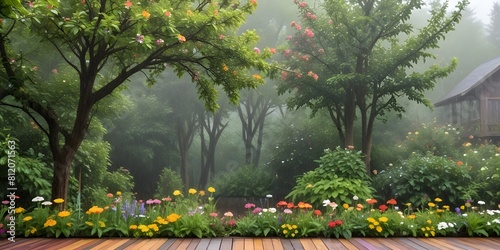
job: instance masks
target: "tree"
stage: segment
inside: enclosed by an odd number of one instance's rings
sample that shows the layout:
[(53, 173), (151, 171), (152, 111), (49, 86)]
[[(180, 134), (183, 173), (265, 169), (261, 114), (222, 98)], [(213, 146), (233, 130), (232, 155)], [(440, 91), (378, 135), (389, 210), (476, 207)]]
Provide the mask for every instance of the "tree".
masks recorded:
[(497, 51), (497, 53), (500, 53), (500, 3), (496, 2), (495, 2), (491, 10), (490, 15), (490, 22), (488, 26), (488, 36), (490, 41), (495, 47)]
[[(61, 70), (74, 73), (77, 84), (72, 97), (76, 99), (72, 114), (62, 114), (36, 92), (36, 88), (51, 88), (51, 85), (37, 80), (27, 68), (44, 66), (29, 65), (29, 54), (19, 51), (12, 51), (10, 28), (0, 30), (0, 51), (3, 79), (0, 86), (0, 100), (11, 102), (24, 112), (31, 114), (36, 123), (47, 136), (54, 163), (54, 171), (52, 185), (52, 198), (67, 198), (71, 164), (87, 132), (92, 117), (101, 102), (118, 90), (127, 79), (140, 72), (148, 76), (148, 83), (154, 83), (154, 76), (169, 67), (180, 76), (187, 73), (196, 85), (199, 96), (210, 110), (217, 109), (217, 95), (216, 86), (221, 85), (232, 102), (237, 102), (239, 89), (255, 86), (262, 83), (261, 76), (248, 74), (248, 69), (267, 70), (269, 66), (265, 61), (271, 52), (256, 53), (252, 50), (259, 37), (253, 32), (249, 31), (236, 36), (235, 30), (244, 22), (246, 15), (252, 13), (256, 5), (256, 0), (241, 3), (231, 0), (220, 3), (205, 1), (196, 2), (176, 0), (142, 1), (138, 4), (130, 1), (103, 0), (89, 1), (71, 0), (60, 3), (41, 0), (30, 4), (28, 19), (19, 19), (27, 26), (20, 26), (14, 21), (9, 23), (10, 27), (18, 29), (26, 27), (38, 38), (48, 41), (53, 46), (43, 48), (62, 58), (68, 66)], [(16, 64), (10, 63), (13, 59), (17, 60)]]
[(359, 1), (327, 0), (321, 5), (322, 9), (317, 10), (305, 3), (296, 1), (305, 23), (303, 30), (300, 23), (294, 22), (290, 25), (296, 29), (296, 35), (289, 38), (289, 48), (283, 52), (287, 59), (286, 64), (290, 70), (283, 71), (282, 76), (283, 80), (279, 87), (279, 93), (293, 92), (294, 96), (287, 100), (290, 108), (310, 107), (314, 113), (322, 109), (326, 109), (345, 147), (354, 145), (354, 125), (357, 118), (361, 120), (362, 151), (365, 157), (366, 170), (370, 170), (370, 158), (373, 128), (376, 118), (383, 118), (386, 112), (393, 111), (400, 114), (406, 110), (398, 102), (398, 97), (404, 96), (409, 99), (430, 107), (432, 103), (424, 97), (423, 92), (434, 87), (435, 81), (448, 75), (456, 66), (455, 59), (447, 66), (432, 65), (423, 72), (410, 72), (416, 63), (433, 57), (428, 50), (438, 47), (438, 43), (459, 21), (463, 10), (467, 4), (466, 0), (459, 3), (456, 10), (448, 16), (446, 4), (432, 10), (432, 15), (427, 24), (416, 31), (409, 21), (412, 11), (423, 7), (425, 1), (417, 0), (404, 1), (398, 0), (363, 0)]

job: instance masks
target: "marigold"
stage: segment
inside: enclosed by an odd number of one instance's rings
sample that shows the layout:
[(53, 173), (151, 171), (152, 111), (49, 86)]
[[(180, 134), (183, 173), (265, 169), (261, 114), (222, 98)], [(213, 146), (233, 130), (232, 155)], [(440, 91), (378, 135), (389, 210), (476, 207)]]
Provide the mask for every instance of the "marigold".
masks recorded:
[(181, 191), (177, 190), (176, 189), (173, 193), (174, 196), (178, 196), (181, 195)]
[(429, 202), (428, 205), (430, 207), (434, 207), (437, 205), (435, 203), (431, 202)]
[(60, 212), (59, 211), (58, 216), (62, 218), (65, 217), (70, 216), (71, 213), (68, 211), (65, 210)]
[(15, 208), (14, 211), (16, 214), (21, 213), (25, 211), (25, 209), (21, 207), (17, 207), (19, 208)]
[(345, 203), (344, 202), (343, 207), (344, 209), (348, 209), (349, 208), (349, 204)]
[(140, 230), (143, 232), (148, 232), (149, 230), (149, 228), (145, 225), (139, 225), (138, 228)]
[(191, 187), (188, 191), (189, 194), (196, 194), (197, 193), (196, 189), (192, 188)]
[(376, 229), (377, 232), (381, 233), (383, 230), (384, 229), (380, 226), (377, 226)]
[(134, 225), (130, 225), (129, 228), (130, 230), (134, 230), (137, 229), (138, 226), (133, 224)]
[(86, 213), (87, 214), (99, 214), (103, 212), (104, 210), (105, 209), (97, 206), (94, 206), (90, 208)]
[(376, 227), (372, 224), (368, 224), (370, 225), (368, 226), (370, 229), (374, 229)]
[(143, 9), (142, 13), (141, 13), (144, 18), (149, 19), (151, 15), (148, 11), (144, 10)]
[(216, 191), (214, 187), (210, 187), (206, 190), (211, 193), (217, 192)]
[(121, 196), (122, 194), (122, 192), (118, 191), (116, 193), (117, 196)]
[(49, 219), (44, 223), (44, 227), (51, 227), (56, 225), (58, 223), (53, 219)]
[(54, 203), (59, 204), (64, 202), (64, 199), (60, 198), (58, 198), (54, 200)]
[(26, 221), (24, 222), (32, 220), (34, 218), (31, 216), (27, 216), (23, 218), (23, 221)]
[(435, 202), (441, 202), (443, 200), (440, 198), (435, 198)]
[(181, 215), (175, 214), (177, 213), (173, 213), (167, 216), (167, 221), (172, 223), (177, 221), (177, 220), (181, 218)]
[(381, 222), (385, 222), (384, 223), (388, 222), (388, 218), (384, 216), (382, 218), (381, 216), (378, 220)]

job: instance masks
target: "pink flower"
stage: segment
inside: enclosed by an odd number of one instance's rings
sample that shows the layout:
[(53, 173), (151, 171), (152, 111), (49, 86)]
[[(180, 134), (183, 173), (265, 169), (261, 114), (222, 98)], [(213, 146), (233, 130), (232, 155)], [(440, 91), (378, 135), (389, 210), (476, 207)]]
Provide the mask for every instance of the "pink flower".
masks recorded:
[(309, 37), (311, 38), (314, 37), (314, 33), (308, 28), (306, 28), (304, 34)]
[(296, 30), (301, 30), (301, 26), (297, 24), (296, 27), (295, 25)]
[(170, 17), (171, 17), (171, 12), (167, 11), (166, 13), (165, 11), (165, 16)]
[(292, 210), (287, 208), (286, 210), (285, 208), (283, 212), (286, 214), (292, 214)]
[(285, 50), (284, 54), (285, 56), (289, 56), (291, 52), (291, 50), (287, 50), (289, 49)]
[(215, 212), (213, 212), (208, 215), (211, 217), (216, 217), (219, 215)]
[(287, 36), (286, 40), (291, 40), (292, 38), (292, 36), (290, 35), (288, 36)]
[(294, 21), (291, 22), (291, 27), (295, 27), (296, 26), (296, 22)]
[(228, 225), (231, 227), (234, 227), (236, 225), (236, 221), (233, 219), (232, 219), (228, 221)]
[(306, 55), (304, 55), (300, 58), (305, 61), (309, 61), (309, 57)]
[(262, 208), (258, 207), (256, 207), (252, 212), (253, 214), (257, 214), (261, 212), (262, 210)]
[(304, 8), (308, 5), (307, 4), (306, 2), (301, 2), (299, 6), (301, 7), (299, 8)]
[(144, 41), (144, 36), (139, 34), (136, 34), (136, 40), (137, 42), (142, 44)]
[(317, 16), (313, 14), (314, 15), (312, 15), (309, 17), (313, 20), (317, 20)]
[(157, 39), (156, 43), (157, 43), (158, 46), (160, 46), (164, 44), (164, 40), (162, 39)]
[(252, 50), (256, 53), (260, 53), (260, 49), (256, 47)]
[(271, 48), (270, 51), (273, 55), (274, 54), (276, 53), (276, 49), (275, 48)]
[(225, 214), (224, 212), (224, 216), (229, 217), (233, 217), (233, 213), (231, 212), (226, 212)]
[(251, 203), (247, 203), (244, 207), (247, 209), (254, 208), (255, 206), (255, 204)]
[(281, 74), (281, 80), (285, 80), (287, 78), (288, 72), (284, 71), (282, 71)]
[(225, 37), (222, 33), (219, 37), (220, 40), (223, 40)]

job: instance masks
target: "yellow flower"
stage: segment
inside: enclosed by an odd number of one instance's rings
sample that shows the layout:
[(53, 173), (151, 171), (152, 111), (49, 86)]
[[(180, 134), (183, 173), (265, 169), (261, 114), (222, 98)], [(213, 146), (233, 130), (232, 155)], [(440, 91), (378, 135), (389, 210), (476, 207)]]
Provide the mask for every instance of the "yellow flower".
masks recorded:
[(205, 191), (201, 190), (197, 193), (201, 196), (205, 196)]
[(373, 224), (369, 224), (369, 228), (372, 229), (376, 228), (375, 227)]
[(44, 227), (51, 227), (56, 225), (58, 223), (53, 219), (49, 219), (44, 223)]
[(429, 202), (428, 205), (430, 207), (434, 207), (437, 205), (435, 203), (431, 202)]
[(263, 78), (258, 74), (254, 74), (252, 77), (257, 80), (261, 80)]
[(289, 232), (287, 230), (283, 230), (283, 234), (287, 234)]
[(94, 206), (90, 208), (89, 209), (86, 213), (87, 214), (99, 214), (103, 212), (104, 210), (105, 209), (97, 206)]
[(226, 64), (223, 64), (223, 69), (224, 71), (228, 71), (229, 69)]
[(140, 230), (143, 232), (148, 232), (149, 230), (149, 228), (145, 225), (139, 225), (138, 228)]
[(58, 198), (54, 200), (54, 204), (55, 203), (59, 204), (64, 202), (64, 199), (60, 198)]
[(34, 234), (38, 231), (37, 230), (35, 227), (31, 227), (30, 234)]
[(376, 229), (376, 231), (380, 233), (380, 232), (384, 231), (383, 230), (381, 226), (377, 226)]
[(25, 211), (25, 209), (21, 207), (18, 207), (17, 209), (16, 207), (14, 211), (16, 214), (21, 213)]
[(73, 225), (71, 224), (73, 223), (70, 222), (66, 223), (67, 228), (68, 227), (71, 227)]
[(103, 221), (99, 221), (99, 225), (102, 229), (103, 228), (106, 226), (104, 222)]
[(465, 207), (471, 207), (471, 203), (467, 202), (465, 203)]
[(117, 196), (121, 196), (122, 194), (122, 192), (118, 191), (116, 193)]
[(434, 236), (435, 236), (435, 231), (431, 231), (431, 235)]
[(312, 184), (308, 184), (306, 188), (312, 188), (314, 186)]
[(142, 13), (141, 13), (144, 18), (149, 19), (151, 14), (147, 11), (145, 10), (143, 10)]
[(65, 210), (60, 212), (59, 211), (58, 216), (62, 218), (65, 217), (69, 216), (71, 213), (68, 211)]
[[(460, 207), (461, 210), (465, 210), (465, 206), (463, 205), (461, 206)], [(499, 206), (500, 206), (500, 205), (499, 204)]]
[(129, 229), (132, 230), (133, 230), (137, 229), (137, 225), (130, 225)]
[(158, 232), (159, 230), (158, 226), (155, 224), (150, 224), (149, 223), (148, 228), (154, 230), (152, 231)]
[(189, 194), (196, 194), (197, 193), (196, 189), (192, 188), (191, 187), (188, 191)]
[(292, 227), (293, 229), (297, 229), (297, 225), (292, 225)]
[(432, 224), (432, 222), (430, 219), (428, 220), (427, 221), (428, 224)]
[(408, 207), (409, 207), (413, 204), (409, 203), (404, 204)]
[(192, 14), (192, 11), (191, 10), (187, 10), (186, 14), (188, 15), (188, 16)]
[(448, 211), (450, 210), (450, 206), (446, 205), (444, 205), (443, 208), (444, 209)]
[(373, 223), (377, 221), (373, 218), (371, 217), (369, 217), (368, 219), (367, 217), (367, 221), (370, 223)]
[(383, 223), (388, 222), (388, 218), (384, 216), (385, 217), (380, 217), (378, 220), (381, 222), (385, 222)]
[(415, 214), (412, 214), (408, 216), (408, 218), (413, 219), (417, 218), (416, 217)]
[(441, 202), (443, 200), (439, 198), (435, 198), (436, 203), (437, 202)]
[(344, 209), (348, 209), (349, 208), (349, 204), (345, 203), (344, 202), (343, 207)]
[(33, 219), (33, 217), (31, 216), (25, 216), (27, 217), (23, 218), (23, 221), (29, 221)]
[(180, 217), (181, 219), (181, 215), (175, 214), (177, 213), (173, 213), (167, 216), (167, 221), (172, 223), (177, 221)]
[[(214, 187), (209, 187), (208, 190), (208, 192), (213, 193), (216, 191)], [(500, 205), (499, 204), (499, 206), (500, 206)]]
[(181, 195), (181, 191), (177, 190), (176, 189), (173, 193), (174, 196), (178, 196)]
[(376, 221), (372, 223), (376, 226), (379, 226), (381, 224), (377, 221)]
[(89, 221), (87, 221), (84, 223), (90, 227), (93, 227), (93, 223)]

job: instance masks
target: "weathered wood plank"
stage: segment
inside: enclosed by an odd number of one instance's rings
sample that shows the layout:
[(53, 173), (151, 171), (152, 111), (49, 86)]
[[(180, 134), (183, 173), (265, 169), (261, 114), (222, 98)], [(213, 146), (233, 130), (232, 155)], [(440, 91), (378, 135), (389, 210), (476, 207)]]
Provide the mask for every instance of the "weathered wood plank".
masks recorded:
[[(393, 242), (396, 242), (393, 244), (398, 244), (395, 246), (400, 246), (400, 248), (405, 249), (421, 249), (422, 247), (422, 246), (417, 244), (412, 241), (411, 241), (406, 238), (391, 238)], [(375, 239), (382, 245), (384, 245), (388, 247), (391, 247), (390, 243), (386, 243), (385, 239)]]
[(304, 250), (313, 250), (317, 249), (315, 245), (310, 238), (301, 238), (303, 239), (299, 239), (299, 241), (301, 245)]
[(255, 238), (253, 242), (254, 248), (252, 249), (257, 250), (263, 250), (263, 239), (261, 238)]
[(244, 249), (247, 250), (253, 250), (254, 246), (253, 238), (245, 238), (244, 241)]
[(316, 248), (316, 249), (321, 250), (328, 250), (327, 246), (326, 246), (320, 238), (312, 238), (311, 241), (312, 241)]
[[(344, 239), (338, 239), (342, 244), (343, 245), (349, 250), (355, 250), (360, 249), (357, 245), (353, 244), (350, 240)], [(365, 250), (367, 249), (363, 247), (362, 249)], [(361, 248), (363, 246), (361, 246), (358, 244)]]
[(207, 246), (207, 250), (219, 250), (221, 245), (222, 239), (223, 238), (212, 238), (210, 242), (208, 248)]
[(352, 241), (355, 242), (363, 247), (368, 250), (377, 250), (380, 249), (373, 245), (368, 241), (364, 238), (353, 238)]
[(233, 242), (232, 249), (236, 249), (243, 250), (245, 247), (244, 238), (237, 238), (233, 239)]
[(280, 240), (282, 245), (284, 249), (285, 250), (295, 249), (294, 248), (292, 245), (291, 241), (288, 239), (282, 239)]
[(205, 250), (207, 249), (209, 244), (210, 244), (210, 239), (204, 238), (202, 238), (198, 244), (196, 248), (196, 250)]
[(195, 250), (200, 242), (202, 240), (199, 238), (196, 238), (192, 239), (189, 245), (186, 250)]
[(277, 238), (273, 238), (271, 239), (273, 243), (273, 249), (276, 250), (284, 250), (283, 243), (282, 245), (281, 239)]
[(295, 250), (304, 250), (304, 249), (300, 242), (300, 239), (290, 239), (290, 242)]
[(420, 246), (418, 247), (422, 249), (433, 250), (439, 250), (439, 248), (437, 248), (434, 246), (423, 241), (423, 238), (408, 238), (408, 240)]
[[(393, 247), (385, 246), (378, 241), (377, 242), (377, 238), (372, 238), (366, 237), (368, 238), (361, 238), (365, 241), (372, 247), (373, 247), (378, 250), (384, 250), (393, 249), (397, 249), (397, 247)], [(391, 240), (391, 245), (397, 245), (397, 243), (396, 243)], [(383, 239), (386, 241), (389, 239)]]
[(101, 250), (116, 249), (121, 246), (125, 244), (130, 241), (134, 241), (133, 239), (129, 239), (125, 238), (123, 239), (108, 239), (103, 242), (102, 243), (91, 248), (89, 249), (94, 250)]
[(232, 249), (233, 239), (228, 237), (224, 237), (222, 240), (221, 244), (221, 248), (219, 249), (224, 250), (230, 250)]
[(340, 241), (336, 239), (335, 239), (326, 238), (322, 239), (323, 243), (329, 248), (327, 249), (338, 250), (345, 250), (347, 249)]

